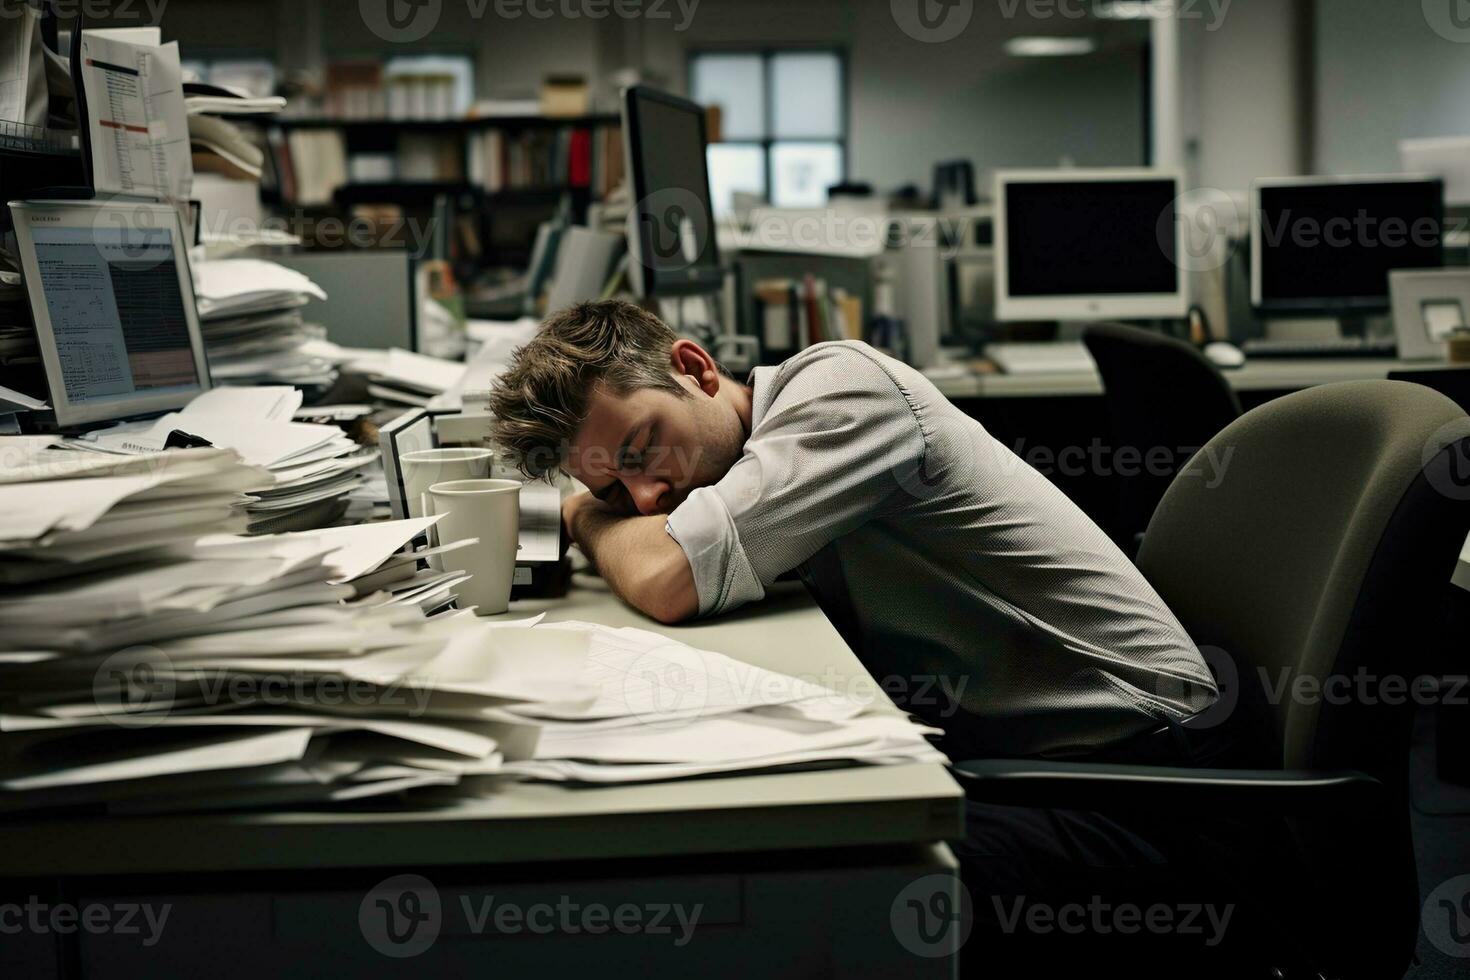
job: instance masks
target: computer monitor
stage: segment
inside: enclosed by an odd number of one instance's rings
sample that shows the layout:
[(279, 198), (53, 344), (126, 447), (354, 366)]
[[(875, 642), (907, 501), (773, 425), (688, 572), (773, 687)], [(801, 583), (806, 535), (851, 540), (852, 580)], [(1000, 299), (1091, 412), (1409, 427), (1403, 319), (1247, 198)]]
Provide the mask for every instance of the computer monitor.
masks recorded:
[(1178, 174), (1148, 169), (1000, 171), (996, 174), (994, 232), (996, 267), (996, 318), (1000, 321), (1182, 318), (1188, 310), (1184, 271), (1180, 263), (1182, 229), (1176, 214), (1180, 183)]
[(1388, 176), (1287, 178), (1256, 181), (1251, 194), (1251, 299), (1256, 312), (1267, 317), (1355, 315), (1386, 312), (1390, 304), (1389, 275), (1392, 270), (1442, 267), (1443, 187), (1439, 179), (1392, 175)]
[(20, 258), (57, 424), (62, 429), (180, 409), (211, 385), (187, 257), (187, 247), (177, 213), (170, 205), (138, 202), (31, 201), (11, 203)]
[(627, 166), (631, 179), (633, 202), (628, 218), (629, 266), (633, 287), (641, 296), (664, 298), (718, 293), (723, 281), (718, 252), (707, 167), (705, 110), (695, 103), (643, 86), (633, 86), (623, 93), (623, 125)]
[(1455, 208), (1470, 208), (1470, 136), (1450, 136), (1433, 138), (1409, 139), (1400, 141), (1399, 146), (1402, 167), (1405, 173), (1438, 176), (1444, 183), (1444, 199), (1447, 206)]
[(974, 170), (972, 163), (968, 159), (937, 164), (934, 169), (934, 190), (935, 206), (940, 210), (951, 210), (975, 205), (977, 201)]

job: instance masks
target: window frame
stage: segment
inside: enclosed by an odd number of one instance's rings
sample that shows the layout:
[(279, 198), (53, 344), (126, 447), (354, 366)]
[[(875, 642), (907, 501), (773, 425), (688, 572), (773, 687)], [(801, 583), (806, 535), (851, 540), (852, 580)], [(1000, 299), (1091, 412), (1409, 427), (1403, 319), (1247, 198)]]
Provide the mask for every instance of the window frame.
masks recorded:
[[(693, 83), (696, 62), (700, 57), (741, 55), (759, 57), (761, 61), (763, 93), (762, 118), (762, 135), (759, 139), (747, 138), (726, 138), (722, 128), (720, 145), (761, 147), (766, 199), (771, 202), (774, 195), (773, 149), (778, 144), (805, 144), (823, 146), (838, 145), (841, 155), (840, 182), (846, 182), (850, 168), (851, 96), (849, 81), (849, 53), (845, 46), (810, 44), (776, 45), (763, 44), (759, 45), (730, 44), (701, 46), (688, 49), (686, 63), (686, 89), (694, 100)], [(838, 86), (839, 106), (837, 135), (833, 137), (778, 137), (774, 135), (775, 95), (773, 81), (775, 55), (816, 54), (836, 57), (839, 71)]]

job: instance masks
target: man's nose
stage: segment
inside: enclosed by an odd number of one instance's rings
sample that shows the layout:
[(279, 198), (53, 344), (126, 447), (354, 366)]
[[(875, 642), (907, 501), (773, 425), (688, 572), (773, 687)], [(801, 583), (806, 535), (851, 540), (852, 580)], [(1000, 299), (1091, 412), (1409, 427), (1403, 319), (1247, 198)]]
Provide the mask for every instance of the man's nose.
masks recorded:
[(660, 513), (662, 502), (669, 489), (669, 485), (666, 480), (659, 478), (645, 478), (639, 480), (630, 491), (634, 503), (640, 514), (647, 516)]

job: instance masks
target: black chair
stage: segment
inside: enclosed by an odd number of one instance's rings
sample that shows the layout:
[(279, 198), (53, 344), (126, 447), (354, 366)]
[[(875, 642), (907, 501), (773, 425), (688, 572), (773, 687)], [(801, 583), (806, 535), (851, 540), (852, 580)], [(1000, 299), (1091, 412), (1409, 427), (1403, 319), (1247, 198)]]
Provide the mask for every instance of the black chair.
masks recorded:
[(1145, 462), (1132, 473), (1117, 476), (1119, 495), (1117, 518), (1110, 532), (1127, 554), (1134, 554), (1136, 542), (1179, 469), (1196, 450), (1241, 414), (1240, 402), (1220, 371), (1190, 344), (1158, 333), (1121, 324), (1101, 323), (1088, 326), (1081, 337), (1101, 373), (1115, 452), (1126, 447), (1139, 450)]
[(1203, 461), (1187, 464), (1160, 504), (1143, 540), (1137, 563), (1220, 674), (1224, 702), (1211, 709), (1245, 745), (1248, 769), (1182, 768), (1006, 760), (958, 762), (953, 769), (971, 799), (1004, 805), (1137, 812), (1186, 822), (1236, 818), (1276, 844), (1278, 855), (1252, 864), (1237, 853), (1253, 921), (1280, 924), (1264, 941), (1268, 965), (1334, 979), (1400, 977), (1415, 948), (1419, 908), (1406, 787), (1414, 698), (1355, 695), (1313, 698), (1278, 692), (1337, 678), (1416, 678), (1445, 639), (1434, 612), (1470, 524), (1470, 419), (1447, 398), (1420, 386), (1383, 380), (1319, 386), (1274, 400), (1246, 414), (1210, 441), (1211, 449), (1232, 454), (1223, 479), (1213, 488), (1200, 478)]

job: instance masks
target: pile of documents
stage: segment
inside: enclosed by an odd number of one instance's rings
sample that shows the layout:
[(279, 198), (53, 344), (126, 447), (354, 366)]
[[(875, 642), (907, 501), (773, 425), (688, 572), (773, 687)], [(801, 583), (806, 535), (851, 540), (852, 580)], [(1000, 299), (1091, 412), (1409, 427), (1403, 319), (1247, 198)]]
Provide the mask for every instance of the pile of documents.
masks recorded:
[(427, 406), (437, 397), (457, 387), (467, 371), (464, 363), (393, 348), (387, 351), (350, 351), (344, 369), (368, 376), (369, 394), (380, 401), (397, 405)]
[(283, 384), (326, 389), (337, 377), (332, 359), (321, 357), (312, 346), (326, 336), (323, 328), (306, 322), (302, 311), (312, 298), (326, 300), (326, 293), (307, 276), (272, 262), (255, 259), (223, 259), (195, 263), (193, 270), (201, 327), (213, 378), (218, 383), (243, 384)]
[(696, 649), (650, 631), (565, 622), (538, 626), (536, 632), (560, 631), (584, 634), (590, 643), (579, 686), (596, 692), (591, 702), (517, 705), (511, 712), (534, 718), (543, 728), (532, 759), (506, 761), (502, 773), (528, 779), (593, 784), (640, 782), (725, 773), (764, 771), (822, 763), (882, 765), (945, 760), (925, 738), (939, 730), (921, 727), (890, 706), (835, 692), (812, 682), (765, 670), (717, 653)]
[[(102, 805), (117, 813), (336, 803), (497, 773), (504, 759), (529, 759), (540, 727), (508, 709), (586, 697), (577, 685), (588, 645), (584, 634), (484, 624), (465, 611), (429, 619), (416, 601), (397, 601), (370, 582), (415, 561), (395, 553), (433, 519), (357, 527), (330, 534), (247, 538), (216, 534), (172, 547), (136, 551), (112, 567), (82, 562), (69, 577), (0, 588), (0, 810)], [(67, 533), (78, 533), (89, 514), (75, 513)]]
[(341, 519), (348, 508), (347, 497), (365, 481), (361, 472), (377, 460), (377, 449), (358, 446), (335, 425), (293, 421), (302, 403), (302, 393), (293, 387), (219, 387), (198, 396), (184, 409), (158, 419), (98, 429), (68, 444), (102, 454), (154, 456), (173, 441), (199, 442), (236, 451), (245, 462), (262, 470), (263, 478), (248, 490), (251, 496), (246, 506), (249, 533), (265, 533), (325, 527)]

